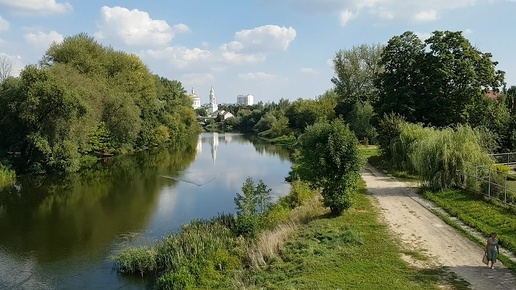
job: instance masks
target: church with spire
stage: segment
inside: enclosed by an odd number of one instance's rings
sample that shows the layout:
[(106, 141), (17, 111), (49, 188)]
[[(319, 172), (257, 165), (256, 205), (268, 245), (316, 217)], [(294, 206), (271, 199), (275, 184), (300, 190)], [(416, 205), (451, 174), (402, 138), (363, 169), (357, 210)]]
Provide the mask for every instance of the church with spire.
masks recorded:
[[(213, 86), (212, 85), (209, 94), (209, 103), (202, 106), (206, 108), (209, 115), (211, 115), (218, 112), (218, 105), (216, 100), (215, 93)], [(193, 108), (196, 109), (200, 107), (201, 107), (201, 99), (194, 91), (193, 87), (189, 96), (191, 99), (193, 103)]]

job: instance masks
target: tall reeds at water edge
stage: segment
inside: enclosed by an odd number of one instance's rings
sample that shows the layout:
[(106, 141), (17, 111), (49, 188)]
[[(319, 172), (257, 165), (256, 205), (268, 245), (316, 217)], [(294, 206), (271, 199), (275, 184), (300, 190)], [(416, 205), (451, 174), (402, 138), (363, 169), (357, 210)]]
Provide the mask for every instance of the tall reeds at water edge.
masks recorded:
[(390, 149), (392, 153), (390, 161), (394, 168), (416, 174), (422, 178), (427, 185), (433, 189), (442, 189), (454, 187), (460, 187), (474, 190), (478, 189), (479, 183), (471, 176), (475, 175), (475, 165), (491, 166), (494, 162), (484, 147), (486, 141), (481, 139), (485, 136), (481, 130), (475, 129), (467, 125), (459, 125), (454, 128), (437, 129), (432, 127), (423, 127), (422, 125), (403, 122), (399, 124), (400, 134), (390, 144)]
[(14, 171), (5, 166), (0, 163), (0, 188), (5, 186), (14, 184), (16, 177), (16, 175)]

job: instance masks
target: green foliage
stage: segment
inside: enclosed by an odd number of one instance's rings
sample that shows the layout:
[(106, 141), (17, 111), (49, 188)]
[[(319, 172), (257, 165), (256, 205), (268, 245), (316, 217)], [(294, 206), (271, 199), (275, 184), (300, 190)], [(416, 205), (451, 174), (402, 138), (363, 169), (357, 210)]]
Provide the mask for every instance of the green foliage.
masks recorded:
[[(376, 104), (377, 112), (381, 117), (384, 113), (394, 112), (404, 116), (409, 122), (420, 122), (437, 126), (469, 123), (474, 126), (481, 125), (488, 125), (487, 118), (491, 122), (493, 118), (483, 113), (491, 106), (486, 100), (485, 90), (493, 89), (498, 90), (503, 84), (504, 72), (495, 70), (497, 63), (491, 60), (492, 54), (479, 52), (460, 32), (443, 31), (435, 31), (432, 36), (423, 42), (412, 32), (406, 32), (402, 35), (391, 38), (383, 52), (381, 62), (385, 70), (379, 74), (376, 84), (379, 90), (379, 100)], [(505, 113), (499, 111), (500, 118), (505, 118)], [(505, 122), (501, 120), (496, 122)]]
[(405, 122), (404, 117), (394, 113), (385, 114), (380, 121), (378, 128), (378, 143), (381, 155), (383, 157), (389, 161), (392, 157), (391, 146), (391, 142), (401, 135), (401, 130), (400, 125)]
[(369, 102), (364, 103), (360, 102), (356, 102), (353, 107), (351, 112), (346, 119), (351, 129), (362, 143), (366, 145), (372, 144), (376, 143), (377, 134), (376, 129), (372, 124), (372, 121), (375, 115), (373, 108)]
[[(361, 188), (352, 207), (341, 216), (329, 218), (324, 215), (310, 221), (296, 230), (296, 235), (291, 238), (281, 250), (277, 259), (272, 260), (264, 270), (247, 273), (246, 281), (251, 281), (250, 285), (240, 288), (287, 289), (313, 289), (315, 284), (317, 289), (412, 289), (439, 289), (439, 285), (446, 277), (445, 271), (412, 268), (400, 256), (400, 251), (397, 241), (393, 240), (386, 225), (380, 222), (378, 211), (371, 202), (361, 182)], [(425, 258), (425, 253), (415, 252), (414, 256)]]
[(289, 195), (285, 196), (280, 199), (279, 203), (283, 203), (291, 209), (298, 207), (314, 197), (315, 193), (310, 187), (309, 183), (300, 180), (296, 180), (291, 183), (291, 189)]
[[(407, 123), (392, 117), (384, 119), (383, 127), (386, 132), (392, 132), (394, 137), (390, 140), (388, 150), (384, 148), (384, 152), (390, 152), (388, 160), (392, 168), (420, 176), (433, 189), (443, 189), (453, 187), (462, 187), (472, 189), (478, 188), (478, 184), (472, 176), (476, 176), (475, 166), (488, 166), (494, 162), (485, 149), (483, 140), (485, 136), (481, 130), (474, 129), (469, 126), (460, 125), (455, 128), (445, 128), (440, 130), (433, 127), (424, 127), (419, 124)], [(381, 142), (387, 144), (387, 139)], [(397, 137), (395, 131), (399, 131)]]
[(8, 167), (4, 165), (0, 162), (0, 189), (5, 186), (14, 184), (16, 177), (16, 176), (15, 172)]
[(301, 155), (296, 170), (299, 177), (303, 180), (310, 182), (315, 186), (322, 188), (323, 202), (325, 206), (330, 207), (333, 214), (339, 214), (351, 206), (351, 196), (356, 191), (363, 162), (360, 154), (358, 141), (356, 137), (341, 120), (336, 120), (331, 123), (319, 123), (308, 127), (305, 133), (300, 137), (301, 149)]
[(229, 286), (232, 272), (242, 267), (241, 258), (245, 250), (244, 240), (234, 237), (228, 227), (215, 219), (211, 221), (193, 221), (189, 224), (183, 226), (180, 233), (169, 235), (162, 242), (151, 248), (131, 248), (124, 250), (114, 259), (120, 272), (145, 274), (154, 273), (158, 275), (157, 285), (161, 289), (208, 288), (225, 288)]
[(119, 268), (122, 273), (139, 273), (142, 277), (145, 274), (156, 272), (157, 268), (156, 258), (157, 254), (156, 249), (151, 247), (136, 247), (134, 248), (130, 248), (123, 251), (118, 255), (115, 261), (120, 267)]
[(285, 114), (289, 121), (289, 127), (295, 131), (302, 133), (306, 128), (306, 127), (314, 124), (318, 122), (328, 121), (333, 119), (335, 114), (334, 112), (334, 108), (336, 104), (328, 95), (326, 98), (321, 98), (324, 100), (323, 104), (327, 104), (327, 106), (322, 106), (320, 101), (316, 100), (309, 100), (299, 99), (295, 101), (286, 109)]
[(248, 177), (242, 187), (242, 194), (238, 193), (234, 199), (237, 211), (236, 228), (236, 233), (245, 237), (255, 237), (258, 233), (260, 229), (264, 228), (264, 217), (272, 205), (270, 193), (271, 189), (269, 189), (261, 179), (255, 187), (252, 177)]
[(63, 42), (52, 44), (43, 57), (40, 67), (28, 66), (22, 70), (19, 78), (10, 78), (1, 84), (0, 97), (0, 111), (4, 112), (0, 119), (0, 153), (11, 152), (20, 152), (19, 157), (12, 161), (17, 170), (39, 172), (73, 172), (78, 170), (85, 155), (103, 151), (123, 153), (167, 144), (172, 140), (179, 142), (200, 131), (190, 100), (180, 82), (153, 75), (137, 56), (102, 46), (84, 33), (64, 38)]
[(377, 44), (368, 45), (362, 44), (363, 45), (353, 47), (347, 50), (339, 50), (336, 54), (333, 60), (334, 70), (336, 76), (332, 78), (332, 82), (335, 86), (335, 91), (338, 96), (339, 105), (336, 110), (338, 115), (342, 115), (346, 120), (357, 102), (362, 104), (374, 102), (377, 97), (377, 90), (374, 84), (374, 80), (381, 71), (380, 59), (383, 49), (383, 45)]

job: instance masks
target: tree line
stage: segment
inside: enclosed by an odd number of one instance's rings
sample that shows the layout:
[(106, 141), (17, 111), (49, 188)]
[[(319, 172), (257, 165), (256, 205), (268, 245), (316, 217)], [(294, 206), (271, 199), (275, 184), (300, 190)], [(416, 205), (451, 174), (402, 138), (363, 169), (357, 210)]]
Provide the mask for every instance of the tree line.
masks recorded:
[(152, 74), (145, 64), (135, 55), (105, 47), (86, 34), (80, 34), (63, 39), (62, 43), (55, 43), (50, 46), (37, 65), (30, 65), (24, 68), (18, 77), (6, 77), (0, 85), (0, 159), (20, 172), (46, 173), (59, 172), (74, 172), (100, 155), (120, 154), (155, 147), (172, 141), (179, 142), (200, 131), (190, 100), (180, 82)]
[(233, 113), (238, 118), (225, 120), (224, 128), (253, 133), (272, 140), (289, 136), (297, 137), (305, 131), (306, 127), (320, 121), (329, 121), (340, 117), (350, 128), (362, 143), (378, 144), (378, 129), (381, 119), (386, 115), (393, 113), (403, 117), (406, 121), (439, 128), (461, 125), (469, 125), (473, 127), (482, 127), (492, 132), (496, 145), (495, 151), (510, 151), (516, 149), (516, 140), (513, 133), (516, 129), (516, 86), (507, 87), (504, 78), (505, 73), (497, 68), (498, 63), (492, 59), (492, 54), (478, 50), (460, 32), (444, 31), (436, 31), (427, 39), (423, 41), (414, 33), (409, 31), (400, 35), (392, 37), (386, 45), (376, 44), (364, 44), (337, 51), (333, 60), (334, 69), (333, 88), (314, 99), (299, 99), (292, 101), (281, 99), (278, 103), (260, 104), (252, 106), (227, 105), (222, 108)]

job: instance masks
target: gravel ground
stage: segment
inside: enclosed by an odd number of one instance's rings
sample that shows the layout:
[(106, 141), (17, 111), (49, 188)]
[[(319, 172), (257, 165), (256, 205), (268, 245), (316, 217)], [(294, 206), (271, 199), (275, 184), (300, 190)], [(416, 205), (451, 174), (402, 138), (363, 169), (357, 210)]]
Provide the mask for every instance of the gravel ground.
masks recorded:
[(484, 252), (483, 248), (473, 242), (445, 223), (428, 209), (427, 203), (421, 202), (421, 198), (416, 192), (417, 188), (407, 183), (401, 182), (367, 164), (362, 173), (362, 177), (365, 181), (369, 192), (373, 195), (384, 219), (388, 224), (392, 232), (399, 238), (406, 249), (413, 249), (422, 251), (430, 257), (429, 261), (422, 262), (414, 260), (410, 261), (410, 257), (404, 257), (416, 266), (425, 267), (443, 266), (455, 273), (461, 278), (470, 283), (472, 289), (516, 289), (516, 275), (499, 261), (495, 265), (495, 270), (491, 269), (481, 262)]

